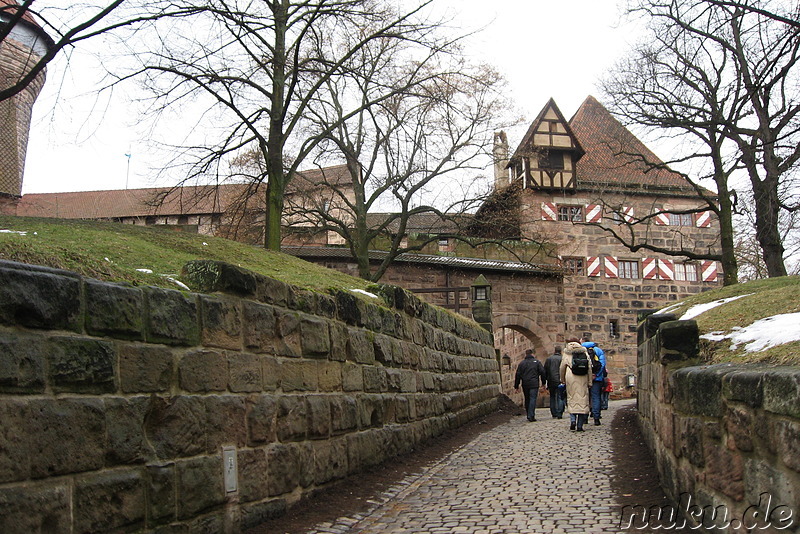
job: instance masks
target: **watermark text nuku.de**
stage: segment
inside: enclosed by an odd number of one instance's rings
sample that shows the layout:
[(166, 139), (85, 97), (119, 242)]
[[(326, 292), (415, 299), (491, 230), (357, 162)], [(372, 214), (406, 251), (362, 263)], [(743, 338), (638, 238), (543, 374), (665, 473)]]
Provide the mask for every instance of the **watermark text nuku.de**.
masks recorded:
[(688, 493), (681, 493), (677, 508), (671, 505), (646, 507), (639, 505), (627, 505), (622, 508), (619, 529), (638, 529), (665, 530), (694, 529), (721, 530), (732, 529), (761, 530), (769, 528), (781, 530), (800, 524), (797, 511), (788, 505), (776, 503), (768, 492), (760, 493), (758, 504), (749, 506), (739, 517), (733, 517), (726, 505), (711, 505), (701, 506), (694, 503), (692, 495)]

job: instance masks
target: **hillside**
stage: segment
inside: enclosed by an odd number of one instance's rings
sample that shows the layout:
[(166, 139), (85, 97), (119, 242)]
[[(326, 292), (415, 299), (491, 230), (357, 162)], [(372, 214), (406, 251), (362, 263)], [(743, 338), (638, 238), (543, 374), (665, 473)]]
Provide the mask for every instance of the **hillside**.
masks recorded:
[(794, 276), (754, 281), (721, 288), (694, 296), (662, 310), (674, 314), (680, 319), (696, 319), (701, 333), (701, 350), (704, 360), (712, 362), (745, 362), (764, 361), (776, 363), (800, 365), (800, 277)]
[(280, 253), (266, 250), (224, 239), (177, 231), (169, 228), (146, 227), (91, 221), (0, 216), (0, 259), (41, 265), (73, 271), (92, 278), (109, 281), (185, 289), (179, 278), (182, 267), (190, 260), (204, 259), (224, 261), (261, 274), (304, 288), (326, 292), (329, 288), (346, 289), (367, 289), (368, 282)]

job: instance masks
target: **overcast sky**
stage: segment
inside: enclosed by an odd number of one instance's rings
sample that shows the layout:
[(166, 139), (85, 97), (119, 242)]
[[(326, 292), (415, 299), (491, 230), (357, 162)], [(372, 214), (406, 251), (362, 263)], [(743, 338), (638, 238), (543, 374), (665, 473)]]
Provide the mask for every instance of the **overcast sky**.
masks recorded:
[[(468, 52), (494, 65), (508, 81), (510, 94), (521, 113), (531, 121), (551, 96), (568, 119), (588, 95), (596, 93), (596, 81), (633, 42), (636, 30), (622, 25), (617, 0), (454, 0), (437, 0), (453, 11), (454, 23), (464, 28), (486, 28), (469, 43)], [(69, 70), (65, 71), (57, 65), (51, 66), (46, 85), (35, 106), (24, 179), (23, 193), (116, 189), (174, 185), (165, 181), (155, 182), (151, 167), (156, 156), (147, 148), (147, 132), (137, 128), (137, 116), (125, 95), (120, 92), (98, 99), (92, 92), (94, 87), (91, 60), (79, 50), (73, 53)], [(513, 150), (524, 130), (508, 132)]]

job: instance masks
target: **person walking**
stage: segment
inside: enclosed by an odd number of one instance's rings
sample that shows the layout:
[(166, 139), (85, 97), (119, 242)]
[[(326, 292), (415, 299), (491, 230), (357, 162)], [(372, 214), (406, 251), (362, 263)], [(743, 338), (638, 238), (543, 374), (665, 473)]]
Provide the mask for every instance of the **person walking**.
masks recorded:
[(601, 413), (602, 393), (604, 386), (604, 379), (606, 375), (606, 358), (603, 350), (594, 342), (587, 339), (583, 339), (582, 346), (586, 348), (590, 356), (590, 360), (594, 360), (595, 355), (599, 361), (600, 365), (599, 369), (594, 369), (590, 392), (590, 403), (591, 415), (594, 420), (594, 425), (600, 425)]
[(533, 355), (532, 350), (528, 349), (522, 362), (518, 365), (515, 376), (514, 388), (518, 390), (521, 382), (523, 388), (524, 402), (528, 421), (532, 422), (536, 421), (535, 414), (536, 404), (539, 388), (545, 384), (545, 371), (543, 366)]
[(564, 349), (560, 366), (560, 381), (566, 384), (567, 410), (570, 415), (570, 430), (584, 431), (583, 427), (587, 422), (590, 409), (589, 402), (589, 388), (592, 380), (591, 367), (586, 349), (580, 343), (578, 339), (574, 338), (568, 341)]
[(560, 366), (562, 358), (562, 348), (558, 345), (554, 347), (554, 354), (547, 358), (544, 365), (545, 371), (546, 385), (549, 392), (549, 406), (551, 414), (553, 418), (561, 419), (565, 410), (566, 398), (566, 389), (560, 379)]

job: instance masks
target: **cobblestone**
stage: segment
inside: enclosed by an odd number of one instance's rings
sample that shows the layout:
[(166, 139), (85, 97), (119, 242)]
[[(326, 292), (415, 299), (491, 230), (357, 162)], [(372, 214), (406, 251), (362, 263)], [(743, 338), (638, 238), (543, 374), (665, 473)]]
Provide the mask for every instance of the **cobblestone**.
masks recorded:
[(382, 494), (380, 502), (360, 518), (339, 518), (333, 523), (320, 524), (308, 533), (335, 532), (341, 534), (435, 533), (510, 534), (564, 532), (617, 533), (621, 507), (615, 500), (610, 480), (613, 465), (610, 423), (616, 411), (634, 401), (611, 402), (600, 426), (588, 425), (585, 432), (570, 432), (568, 416), (561, 420), (545, 418), (543, 409), (537, 422), (528, 422), (522, 416), (486, 432), (420, 473), (412, 475)]

